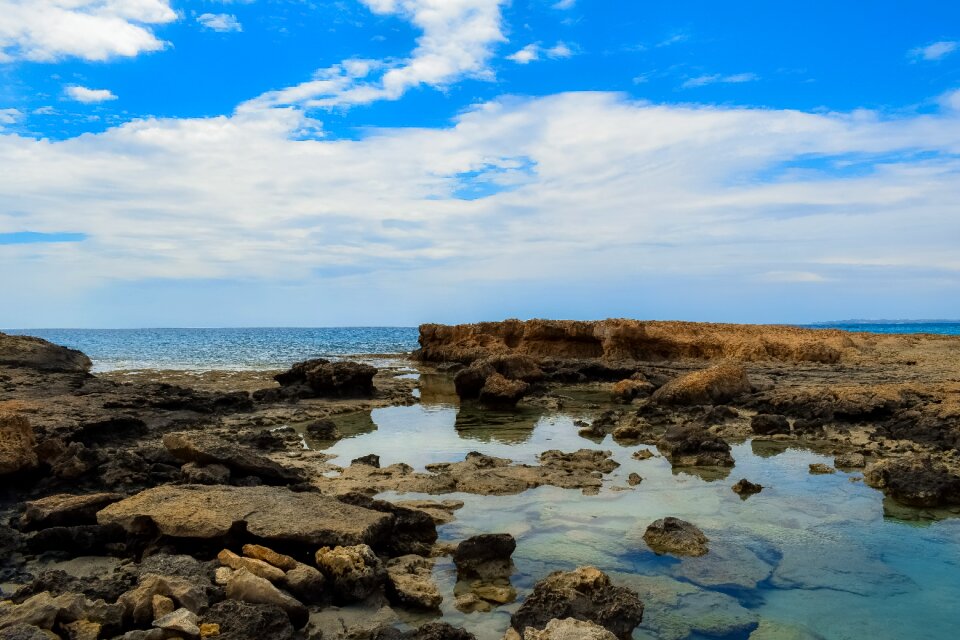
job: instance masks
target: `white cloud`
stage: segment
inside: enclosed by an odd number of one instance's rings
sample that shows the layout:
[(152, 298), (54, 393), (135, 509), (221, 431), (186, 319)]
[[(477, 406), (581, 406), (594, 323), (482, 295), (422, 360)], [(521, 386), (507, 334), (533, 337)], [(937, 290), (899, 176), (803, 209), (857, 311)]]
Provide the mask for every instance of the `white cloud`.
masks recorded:
[(568, 58), (574, 55), (574, 51), (566, 43), (559, 41), (553, 46), (545, 49), (538, 43), (534, 43), (527, 45), (513, 54), (506, 56), (506, 58), (520, 64), (527, 64), (533, 61), (539, 60), (542, 54), (549, 58), (554, 59)]
[(99, 103), (109, 101), (116, 100), (117, 96), (107, 89), (91, 89), (86, 87), (75, 85), (65, 87), (65, 93), (67, 97), (75, 101), (87, 104)]
[(908, 52), (908, 56), (916, 60), (933, 61), (939, 60), (954, 52), (960, 46), (960, 42), (956, 41), (938, 41), (925, 46), (913, 49)]
[(234, 15), (230, 14), (221, 14), (205, 13), (197, 16), (197, 22), (207, 29), (219, 32), (242, 32), (242, 25)]
[(21, 59), (42, 62), (50, 62), (69, 57), (100, 61), (115, 57), (132, 57), (144, 52), (160, 50), (166, 45), (152, 32), (152, 27), (174, 21), (177, 17), (168, 0), (0, 0), (0, 63)]
[(0, 131), (2, 131), (5, 126), (15, 124), (23, 118), (23, 113), (17, 109), (13, 108), (4, 108), (0, 110)]
[[(362, 73), (350, 68), (351, 60), (317, 71), (313, 79), (295, 86), (266, 93), (242, 105), (240, 111), (296, 104), (311, 108), (345, 107), (382, 100), (397, 100), (409, 90), (422, 86), (443, 87), (464, 78), (493, 79), (493, 73), (488, 66), (495, 44), (505, 41), (501, 28), (502, 19), (500, 7), (507, 0), (360, 0), (378, 15), (397, 15), (409, 21), (422, 32), (410, 57), (399, 62), (377, 61), (366, 66)], [(369, 72), (378, 72), (379, 77), (369, 78)]]
[(695, 88), (719, 83), (730, 84), (735, 84), (751, 82), (759, 80), (759, 76), (754, 73), (740, 73), (736, 74), (728, 75), (715, 74), (703, 75), (689, 79), (683, 82), (681, 86), (684, 88)]
[[(536, 99), (506, 98), (478, 105), (442, 129), (380, 129), (359, 140), (296, 139), (298, 132), (315, 125), (298, 109), (279, 108), (206, 119), (152, 119), (57, 142), (0, 134), (0, 227), (85, 233), (90, 239), (69, 245), (9, 247), (0, 253), (0, 298), (50, 300), (55, 286), (79, 291), (150, 280), (247, 280), (287, 287), (350, 273), (344, 301), (370, 300), (379, 291), (426, 292), (447, 307), (473, 303), (483, 290), (507, 297), (526, 281), (570, 292), (606, 286), (624, 287), (653, 282), (672, 292), (701, 281), (712, 296), (739, 295), (745, 282), (777, 291), (821, 278), (818, 288), (877, 281), (874, 269), (895, 265), (895, 278), (882, 278), (887, 292), (916, 290), (930, 272), (956, 284), (960, 271), (956, 248), (960, 219), (954, 214), (960, 191), (960, 113), (888, 118), (872, 112), (810, 113), (787, 110), (650, 105), (607, 93), (571, 93)], [(789, 170), (790, 163), (811, 157), (872, 158), (872, 171), (837, 174), (828, 169)], [(473, 175), (485, 182), (486, 196), (471, 200), (456, 198)]]
[(566, 10), (571, 9), (576, 5), (576, 0), (559, 0), (551, 6), (553, 8), (559, 10)]

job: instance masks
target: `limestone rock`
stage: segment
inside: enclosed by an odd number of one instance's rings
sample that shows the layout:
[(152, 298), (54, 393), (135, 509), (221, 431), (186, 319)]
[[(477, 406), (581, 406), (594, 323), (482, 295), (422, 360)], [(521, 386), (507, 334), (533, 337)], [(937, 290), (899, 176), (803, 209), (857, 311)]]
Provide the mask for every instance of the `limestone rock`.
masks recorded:
[(329, 419), (321, 419), (308, 424), (305, 429), (307, 435), (316, 440), (337, 440), (342, 437), (335, 423)]
[(96, 515), (100, 524), (118, 524), (131, 533), (150, 533), (155, 530), (169, 537), (207, 539), (224, 537), (235, 524), (245, 522), (248, 533), (261, 539), (315, 545), (377, 543), (389, 532), (393, 519), (391, 515), (345, 504), (333, 498), (310, 492), (297, 493), (281, 487), (248, 487), (187, 485), (183, 486), (166, 485), (144, 491), (134, 496), (108, 506)]
[(205, 590), (187, 578), (149, 574), (143, 574), (140, 579), (138, 586), (120, 596), (117, 602), (124, 609), (124, 618), (139, 626), (146, 626), (154, 620), (154, 597), (158, 595), (168, 597), (180, 608), (184, 608), (196, 613), (208, 605), (209, 601)]
[(96, 524), (96, 513), (104, 507), (125, 498), (122, 494), (114, 493), (95, 493), (83, 495), (58, 494), (25, 503), (25, 511), (20, 520), (21, 529), (26, 531), (57, 526), (70, 526), (92, 524)]
[(512, 535), (505, 533), (482, 534), (466, 539), (459, 544), (453, 554), (453, 560), (457, 569), (458, 576), (464, 577), (475, 576), (487, 578), (494, 577), (509, 576), (512, 572), (512, 562), (511, 557), (516, 548), (516, 542)]
[(247, 544), (242, 547), (242, 552), (244, 556), (265, 562), (284, 571), (289, 571), (295, 569), (300, 563), (291, 557), (283, 554), (278, 553), (264, 546), (253, 544)]
[(289, 484), (301, 482), (303, 478), (299, 472), (285, 468), (268, 458), (246, 447), (228, 442), (214, 435), (197, 431), (193, 432), (169, 433), (163, 436), (164, 446), (175, 456), (184, 462), (205, 465), (219, 464), (228, 468), (236, 475), (252, 475), (260, 478), (268, 484)]
[(742, 365), (733, 363), (723, 363), (705, 369), (681, 376), (667, 383), (652, 394), (651, 399), (656, 403), (670, 405), (694, 405), (723, 404), (751, 391), (752, 387), (747, 377), (746, 371)]
[(834, 466), (838, 468), (857, 469), (866, 467), (866, 460), (863, 454), (855, 452), (851, 452), (835, 456)]
[(823, 463), (813, 463), (809, 465), (809, 473), (815, 475), (823, 475), (832, 474), (837, 471), (832, 467)]
[(744, 498), (762, 491), (763, 487), (762, 485), (751, 482), (744, 477), (732, 486), (732, 490), (743, 498)]
[(881, 490), (902, 504), (915, 507), (934, 507), (960, 504), (960, 475), (950, 470), (947, 466), (930, 456), (922, 455), (911, 455), (903, 458), (882, 460), (869, 466), (864, 473), (864, 480), (870, 486)]
[(487, 377), (479, 394), (480, 403), (487, 407), (498, 409), (507, 409), (515, 407), (517, 403), (529, 390), (530, 385), (522, 380), (511, 380), (499, 373), (494, 372)]
[(781, 415), (763, 414), (757, 414), (751, 418), (751, 429), (754, 434), (761, 435), (786, 434), (790, 434), (790, 424), (787, 418)]
[(180, 608), (153, 622), (153, 626), (172, 632), (182, 634), (191, 637), (195, 637), (200, 635), (200, 631), (197, 615), (185, 608)]
[[(103, 628), (103, 624), (86, 620), (78, 620), (73, 622), (63, 625), (67, 632), (69, 640), (99, 640)], [(3, 638), (2, 633), (0, 633), (0, 638)]]
[(14, 414), (0, 414), (0, 475), (8, 474), (35, 468), (38, 464), (38, 458), (35, 450), (36, 442), (33, 429), (26, 417)]
[(730, 452), (730, 445), (721, 438), (712, 434), (706, 429), (696, 425), (690, 424), (669, 426), (656, 446), (669, 458), (673, 466), (710, 466), (733, 467), (734, 461)]
[(645, 380), (637, 380), (631, 378), (620, 381), (614, 384), (611, 390), (612, 399), (617, 402), (628, 404), (633, 400), (637, 398), (648, 396), (653, 392), (654, 388), (652, 384)]
[(280, 607), (273, 605), (260, 605), (228, 599), (211, 606), (207, 612), (203, 615), (201, 629), (206, 625), (216, 625), (219, 629), (218, 640), (293, 640), (295, 632), (288, 616)]
[(532, 628), (527, 628), (523, 636), (523, 640), (618, 640), (616, 636), (605, 628), (590, 622), (582, 621), (572, 618), (567, 618), (563, 620), (554, 619), (549, 622), (543, 630), (539, 631)]
[(536, 584), (532, 593), (511, 618), (511, 626), (518, 630), (530, 627), (537, 630), (544, 629), (552, 620), (569, 618), (594, 623), (608, 630), (621, 639), (629, 638), (635, 627), (642, 621), (643, 605), (636, 593), (626, 588), (612, 585), (608, 576), (594, 567), (581, 567), (571, 572), (555, 572)]
[(648, 546), (658, 554), (669, 554), (695, 557), (705, 555), (708, 551), (708, 539), (698, 527), (686, 521), (673, 517), (667, 517), (658, 520), (648, 526), (643, 537)]
[(222, 565), (238, 571), (244, 569), (260, 577), (268, 580), (275, 584), (282, 582), (285, 577), (284, 571), (276, 567), (261, 560), (239, 556), (231, 551), (224, 549), (217, 556), (218, 560)]
[(643, 478), (639, 474), (635, 473), (631, 473), (628, 477), (628, 484), (631, 486), (637, 486), (642, 482)]
[(226, 586), (226, 593), (228, 598), (254, 604), (274, 605), (280, 607), (288, 616), (292, 624), (298, 628), (302, 627), (306, 624), (309, 614), (303, 604), (279, 589), (270, 582), (245, 570), (241, 569), (233, 574)]
[(230, 469), (222, 464), (202, 464), (194, 462), (188, 462), (181, 467), (181, 471), (184, 481), (191, 484), (203, 484), (207, 485), (226, 484), (229, 482), (231, 475)]
[(80, 351), (60, 346), (39, 338), (28, 336), (11, 335), (0, 333), (0, 366), (9, 367), (21, 367), (48, 372), (87, 373), (92, 365), (91, 360)]
[(176, 606), (172, 599), (163, 595), (157, 594), (152, 597), (151, 601), (154, 621), (168, 615), (176, 610)]
[(330, 581), (336, 598), (342, 601), (359, 601), (365, 599), (380, 587), (386, 581), (387, 573), (383, 564), (368, 545), (324, 547), (317, 551), (316, 556), (317, 565), (326, 578)]
[(285, 573), (283, 583), (288, 591), (301, 601), (310, 604), (320, 602), (325, 592), (325, 585), (326, 581), (322, 573), (314, 567), (297, 562), (295, 567)]
[(275, 378), (287, 395), (295, 397), (368, 397), (374, 394), (373, 379), (378, 370), (374, 367), (366, 364), (348, 361), (331, 362), (325, 359), (313, 359), (294, 364), (289, 371), (276, 375)]
[(424, 609), (437, 609), (442, 601), (442, 596), (432, 578), (432, 572), (434, 561), (417, 555), (407, 555), (389, 560), (386, 566), (388, 580), (388, 594), (399, 604), (410, 607)]

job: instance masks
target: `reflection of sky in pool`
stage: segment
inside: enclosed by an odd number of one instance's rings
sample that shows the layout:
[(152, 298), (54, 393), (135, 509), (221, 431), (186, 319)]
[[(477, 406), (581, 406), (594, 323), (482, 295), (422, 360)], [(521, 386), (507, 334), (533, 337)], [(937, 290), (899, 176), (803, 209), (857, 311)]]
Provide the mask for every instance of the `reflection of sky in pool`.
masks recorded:
[[(809, 475), (808, 464), (832, 460), (805, 450), (768, 448), (755, 441), (733, 446), (736, 465), (727, 478), (710, 482), (688, 473), (674, 473), (662, 457), (639, 462), (630, 456), (637, 447), (621, 447), (608, 438), (598, 446), (578, 436), (573, 420), (596, 412), (588, 403), (571, 402), (565, 410), (553, 412), (486, 413), (458, 407), (445, 378), (425, 377), (420, 388), (423, 404), (374, 410), (371, 415), (340, 420), (340, 429), (349, 436), (328, 449), (341, 465), (368, 453), (379, 454), (384, 465), (405, 461), (420, 469), (427, 463), (460, 460), (474, 450), (523, 462), (535, 462), (537, 454), (548, 449), (605, 448), (623, 465), (608, 477), (599, 496), (584, 496), (578, 491), (545, 487), (514, 496), (446, 495), (466, 502), (454, 523), (440, 527), (441, 539), (456, 540), (482, 532), (508, 531), (517, 537), (515, 584), (522, 600), (536, 580), (555, 570), (591, 563), (640, 593), (646, 604), (644, 621), (634, 638), (747, 638), (760, 626), (753, 638), (903, 639), (956, 639), (960, 635), (960, 519), (908, 521), (884, 517), (883, 495), (851, 479), (861, 474)], [(698, 524), (712, 540), (708, 556), (681, 560), (653, 555), (641, 539), (648, 523), (671, 514)], [(454, 570), (447, 558), (438, 562), (435, 575), (444, 595), (443, 612), (448, 621), (465, 626), (483, 640), (500, 640), (515, 603), (489, 613), (461, 614), (453, 606)], [(762, 493), (742, 501), (729, 487), (742, 476), (766, 486)], [(645, 479), (635, 490), (624, 490), (628, 473), (637, 472)], [(899, 509), (898, 515), (917, 518), (918, 514)]]

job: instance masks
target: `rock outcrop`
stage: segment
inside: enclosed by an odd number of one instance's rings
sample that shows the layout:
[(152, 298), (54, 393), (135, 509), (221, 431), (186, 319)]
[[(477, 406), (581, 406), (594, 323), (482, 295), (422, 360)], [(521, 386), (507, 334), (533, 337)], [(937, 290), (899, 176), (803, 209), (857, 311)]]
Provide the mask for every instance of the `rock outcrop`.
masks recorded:
[(670, 460), (672, 465), (677, 467), (692, 466), (708, 466), (733, 467), (734, 463), (729, 444), (703, 427), (694, 424), (670, 426), (665, 432), (657, 444), (658, 449)]
[(216, 436), (198, 431), (192, 432), (168, 433), (163, 436), (163, 444), (173, 455), (184, 462), (202, 465), (220, 465), (226, 467), (236, 476), (256, 476), (268, 484), (293, 484), (302, 482), (304, 478), (301, 473), (285, 468), (270, 459), (243, 446), (228, 442)]
[(665, 384), (652, 394), (651, 401), (667, 405), (700, 405), (723, 404), (751, 391), (752, 387), (747, 377), (746, 371), (742, 365), (728, 362), (719, 364), (705, 369), (681, 376)]
[(246, 487), (185, 485), (181, 486), (166, 485), (144, 491), (134, 496), (108, 506), (97, 514), (99, 524), (118, 524), (132, 534), (151, 534), (156, 532), (171, 538), (211, 539), (224, 537), (238, 526), (244, 526), (246, 533), (262, 540), (317, 546), (327, 545), (376, 544), (382, 542), (392, 527), (393, 519), (391, 515), (346, 504), (333, 498), (310, 492), (297, 493), (281, 487)]
[(93, 364), (86, 355), (79, 351), (60, 346), (39, 338), (29, 336), (11, 335), (0, 333), (0, 366), (27, 368), (49, 372), (88, 373)]
[(13, 414), (0, 414), (0, 475), (13, 473), (35, 468), (39, 461), (35, 449), (36, 441), (32, 426), (25, 416)]
[(554, 572), (536, 584), (532, 593), (511, 618), (512, 629), (525, 632), (527, 628), (543, 630), (555, 619), (573, 619), (593, 623), (606, 629), (622, 640), (629, 638), (636, 626), (642, 621), (644, 605), (636, 593), (626, 588), (612, 585), (608, 576), (594, 567), (582, 567), (570, 572)]
[(432, 578), (434, 560), (411, 554), (389, 560), (386, 565), (388, 593), (392, 600), (401, 605), (417, 609), (424, 609), (431, 610), (439, 608), (442, 601), (442, 596)]
[(280, 384), (280, 389), (267, 389), (259, 391), (254, 394), (255, 399), (268, 401), (276, 399), (370, 397), (374, 392), (373, 379), (377, 372), (376, 368), (367, 364), (349, 361), (333, 361), (320, 358), (296, 363), (288, 371), (275, 376), (276, 381)]
[(864, 471), (864, 480), (868, 485), (881, 490), (902, 504), (915, 507), (936, 507), (960, 504), (960, 474), (950, 470), (947, 466), (930, 456), (912, 455), (903, 458), (883, 460), (873, 464)]
[(316, 552), (316, 564), (325, 577), (332, 585), (335, 598), (342, 602), (362, 601), (386, 583), (387, 572), (382, 562), (368, 545), (362, 544), (350, 546), (323, 547)]

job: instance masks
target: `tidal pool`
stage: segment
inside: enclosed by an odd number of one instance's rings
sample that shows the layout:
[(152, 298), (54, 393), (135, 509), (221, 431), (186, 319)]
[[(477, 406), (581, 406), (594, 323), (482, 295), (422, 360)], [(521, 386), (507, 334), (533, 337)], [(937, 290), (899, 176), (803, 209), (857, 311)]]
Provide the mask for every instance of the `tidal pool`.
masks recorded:
[[(444, 596), (443, 619), (465, 627), (482, 640), (500, 640), (511, 614), (538, 580), (552, 571), (593, 564), (641, 594), (646, 606), (644, 621), (633, 638), (675, 640), (705, 638), (802, 639), (960, 639), (960, 518), (958, 513), (927, 514), (885, 503), (883, 495), (859, 482), (861, 474), (809, 475), (808, 464), (833, 460), (808, 450), (755, 440), (733, 445), (736, 465), (727, 476), (674, 471), (661, 456), (639, 462), (630, 455), (642, 446), (619, 446), (609, 437), (598, 444), (580, 437), (573, 421), (597, 414), (597, 397), (589, 393), (573, 395), (562, 411), (528, 410), (500, 413), (459, 406), (446, 376), (422, 376), (419, 405), (386, 408), (339, 419), (345, 438), (326, 448), (320, 443), (307, 443), (337, 455), (340, 464), (369, 453), (380, 455), (383, 466), (403, 461), (421, 470), (426, 464), (461, 460), (470, 450), (532, 464), (547, 449), (603, 448), (611, 451), (620, 468), (606, 477), (600, 495), (584, 496), (580, 491), (543, 487), (512, 496), (384, 494), (387, 499), (461, 499), (465, 504), (455, 522), (439, 527), (441, 540), (455, 541), (483, 532), (509, 532), (518, 539), (512, 583), (518, 592), (518, 601), (486, 613), (463, 614), (454, 608), (455, 569), (449, 559), (438, 560), (434, 574)], [(677, 516), (697, 524), (711, 538), (710, 551), (705, 557), (680, 559), (651, 553), (641, 538), (648, 523), (665, 516)], [(764, 485), (762, 493), (743, 500), (729, 488), (741, 476)], [(625, 479), (634, 471), (644, 478), (638, 487), (629, 487)]]

